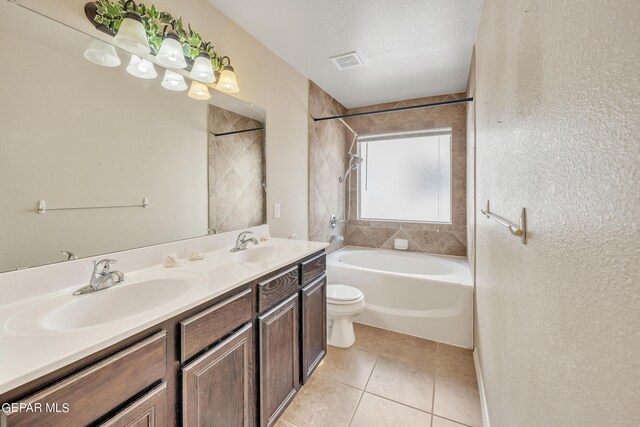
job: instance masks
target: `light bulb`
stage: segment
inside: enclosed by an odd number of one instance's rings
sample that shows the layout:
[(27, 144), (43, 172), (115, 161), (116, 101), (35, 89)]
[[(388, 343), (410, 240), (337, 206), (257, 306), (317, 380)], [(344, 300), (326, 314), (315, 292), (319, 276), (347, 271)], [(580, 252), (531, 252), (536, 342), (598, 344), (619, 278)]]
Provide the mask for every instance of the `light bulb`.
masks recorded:
[(152, 62), (146, 59), (142, 59), (136, 55), (132, 55), (128, 66), (127, 67), (127, 72), (132, 75), (139, 78), (146, 79), (153, 79), (157, 77), (157, 73), (154, 66)]
[(168, 68), (183, 69), (187, 67), (187, 64), (177, 34), (173, 31), (168, 33), (166, 37), (163, 41), (156, 57), (156, 61), (160, 64)]
[(116, 67), (120, 65), (121, 61), (116, 52), (115, 47), (97, 39), (92, 39), (84, 53), (84, 57), (89, 61), (95, 64), (106, 67)]
[(235, 93), (239, 92), (239, 89), (233, 67), (230, 65), (226, 65), (221, 73), (220, 78), (217, 84), (217, 88), (224, 92), (231, 93)]
[(193, 79), (206, 83), (212, 83), (216, 80), (215, 76), (211, 62), (210, 56), (205, 52), (200, 52), (194, 63), (193, 67), (190, 74)]
[(182, 91), (187, 90), (188, 87), (183, 76), (171, 70), (166, 70), (164, 76), (163, 80), (161, 84), (164, 88), (173, 91)]
[[(130, 52), (138, 54), (143, 54), (152, 52), (149, 46), (145, 29), (142, 23), (142, 19), (138, 13), (133, 10), (127, 10), (124, 15), (118, 31), (114, 38), (117, 45)], [(125, 3), (125, 11), (128, 4), (132, 3), (135, 10), (135, 3), (130, 0)]]
[(211, 98), (211, 95), (207, 86), (200, 82), (193, 80), (191, 86), (191, 87), (188, 93), (188, 96), (194, 99), (201, 100), (207, 100)]

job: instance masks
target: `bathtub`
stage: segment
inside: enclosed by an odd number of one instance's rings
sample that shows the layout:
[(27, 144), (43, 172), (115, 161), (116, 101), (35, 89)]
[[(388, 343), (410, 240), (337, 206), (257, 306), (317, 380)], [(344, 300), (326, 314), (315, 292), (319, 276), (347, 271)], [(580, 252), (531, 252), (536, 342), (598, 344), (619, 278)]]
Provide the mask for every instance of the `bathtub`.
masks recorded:
[(355, 321), (365, 324), (466, 348), (472, 348), (473, 310), (473, 287), (466, 258), (355, 247), (348, 246), (329, 255), (327, 259), (327, 269), (328, 283), (343, 284), (354, 286), (363, 292), (365, 300), (365, 312)]

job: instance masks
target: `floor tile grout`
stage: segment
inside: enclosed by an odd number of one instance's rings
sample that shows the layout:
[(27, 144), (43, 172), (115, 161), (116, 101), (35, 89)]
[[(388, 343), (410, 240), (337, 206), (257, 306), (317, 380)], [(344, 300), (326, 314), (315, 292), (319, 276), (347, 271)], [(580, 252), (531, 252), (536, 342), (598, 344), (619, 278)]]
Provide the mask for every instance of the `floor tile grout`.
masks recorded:
[(358, 401), (358, 402), (355, 407), (347, 425), (347, 427), (350, 427), (356, 414), (360, 404), (362, 401), (363, 397), (365, 393), (363, 390), (362, 392)]
[[(341, 417), (344, 423), (348, 416), (348, 422), (342, 425), (346, 427), (351, 427), (356, 419), (360, 419), (361, 415), (366, 415), (365, 406), (371, 403), (371, 400), (367, 400), (368, 404), (360, 408), (363, 404), (366, 392), (370, 395), (384, 400), (389, 405), (393, 404), (422, 413), (421, 417), (425, 418), (430, 417), (424, 420), (426, 427), (433, 427), (436, 422), (435, 417), (439, 417), (443, 420), (454, 422), (465, 427), (470, 427), (468, 424), (449, 417), (436, 414), (435, 407), (436, 394), (438, 389), (443, 387), (437, 379), (447, 370), (442, 371), (443, 367), (442, 362), (449, 360), (445, 356), (448, 352), (441, 353), (446, 348), (445, 344), (422, 338), (422, 340), (435, 343), (435, 361), (428, 371), (433, 375), (432, 386), (432, 395), (430, 411), (407, 404), (367, 390), (373, 378), (373, 374), (378, 368), (382, 369), (382, 361), (387, 359), (390, 361), (396, 361), (404, 365), (404, 358), (395, 351), (386, 356), (386, 345), (395, 343), (403, 347), (407, 346), (407, 351), (411, 351), (421, 361), (422, 345), (415, 346), (412, 341), (398, 341), (394, 334), (407, 335), (409, 338), (413, 336), (398, 332), (390, 331), (368, 325), (362, 325), (377, 329), (371, 336), (371, 340), (365, 339), (360, 343), (366, 348), (360, 348), (360, 345), (355, 344), (351, 347), (356, 352), (350, 353), (339, 354), (339, 349), (336, 353), (337, 360), (345, 359), (346, 366), (337, 366), (338, 371), (333, 372), (334, 367), (327, 372), (330, 376), (324, 375), (322, 370), (318, 370), (317, 375), (332, 384), (345, 386), (352, 390), (356, 390), (360, 393), (357, 395), (351, 390), (352, 399), (351, 402), (356, 401), (356, 405), (352, 406), (350, 413), (344, 411)], [(362, 386), (356, 386), (342, 381), (340, 373), (340, 369), (344, 370), (352, 363), (366, 363), (363, 368), (372, 361), (373, 361), (365, 382)], [(364, 371), (354, 377), (355, 382), (361, 383)], [(432, 350), (426, 350), (433, 347), (426, 346), (424, 357), (428, 354), (433, 355)], [(290, 427), (297, 427), (296, 424), (286, 421)], [(392, 374), (393, 370), (384, 374), (385, 375)], [(413, 365), (407, 361), (408, 367)], [(363, 338), (369, 338), (366, 334)], [(429, 362), (425, 358), (423, 362)], [(348, 381), (350, 376), (345, 377)], [(383, 389), (379, 391), (386, 393)], [(346, 394), (347, 389), (343, 389)], [(416, 403), (423, 404), (422, 401)], [(454, 416), (458, 415), (454, 411)], [(348, 406), (343, 409), (349, 409)], [(420, 339), (421, 337), (413, 337)], [(363, 361), (360, 362), (361, 357)]]
[(469, 427), (473, 427), (469, 425), (451, 418), (445, 417), (440, 415), (432, 414), (432, 418), (435, 417), (441, 418), (461, 425), (462, 426)]
[(389, 398), (372, 392), (366, 391), (363, 392), (383, 399), (415, 410), (425, 413), (430, 414), (432, 414), (432, 412), (426, 411), (426, 410), (415, 407), (402, 402), (394, 400)]

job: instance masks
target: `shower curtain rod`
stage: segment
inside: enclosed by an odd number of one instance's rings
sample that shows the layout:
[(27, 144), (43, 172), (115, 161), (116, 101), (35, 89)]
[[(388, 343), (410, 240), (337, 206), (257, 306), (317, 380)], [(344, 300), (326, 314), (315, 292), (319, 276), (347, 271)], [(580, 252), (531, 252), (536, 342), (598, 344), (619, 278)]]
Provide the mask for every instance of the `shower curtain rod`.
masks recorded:
[(261, 128), (254, 128), (242, 130), (234, 131), (223, 133), (211, 133), (216, 137), (225, 136), (230, 135), (248, 132), (255, 131), (264, 130), (264, 127), (259, 127)]
[(348, 118), (361, 116), (374, 115), (395, 112), (417, 109), (424, 108), (442, 106), (469, 102), (473, 101), (474, 97), (470, 97), (464, 99), (438, 102), (434, 103), (417, 105), (413, 106), (402, 107), (373, 111), (341, 115), (317, 118), (313, 118), (314, 121), (320, 121), (338, 119)]

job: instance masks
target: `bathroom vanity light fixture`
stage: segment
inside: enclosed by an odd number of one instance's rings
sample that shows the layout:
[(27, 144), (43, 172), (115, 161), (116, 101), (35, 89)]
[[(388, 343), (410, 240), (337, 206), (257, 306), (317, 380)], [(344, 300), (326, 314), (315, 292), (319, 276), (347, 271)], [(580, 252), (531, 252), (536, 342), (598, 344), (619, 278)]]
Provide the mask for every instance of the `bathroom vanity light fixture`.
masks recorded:
[(192, 69), (190, 74), (192, 79), (197, 80), (204, 83), (214, 83), (216, 79), (214, 71), (211, 63), (211, 59), (209, 55), (206, 51), (201, 51), (195, 61)]
[[(84, 7), (85, 15), (96, 29), (115, 38), (115, 45), (144, 58), (149, 53), (157, 59), (147, 57), (152, 61), (167, 68), (178, 69), (186, 69), (192, 79), (206, 84), (217, 83), (216, 89), (228, 93), (238, 93), (239, 89), (234, 70), (228, 56), (220, 57), (211, 42), (205, 39), (186, 22), (166, 11), (159, 9), (154, 4), (146, 5), (142, 3), (135, 4), (133, 0), (94, 0), (86, 3)], [(168, 34), (166, 30), (170, 25), (171, 30)]]
[(211, 97), (208, 87), (204, 84), (195, 80), (191, 82), (191, 87), (188, 93), (188, 96), (194, 99), (199, 100), (209, 100)]
[[(231, 93), (235, 93), (239, 92), (239, 88), (237, 82), (234, 70), (230, 63), (230, 59), (227, 55), (221, 58), (221, 62), (224, 66), (222, 73), (221, 73), (219, 81), (216, 87), (224, 92)], [(225, 58), (227, 61), (227, 65), (224, 65)]]
[(171, 70), (166, 70), (161, 85), (166, 89), (173, 91), (182, 91), (187, 90), (188, 87), (183, 76), (182, 75)]
[(126, 69), (128, 73), (136, 77), (144, 79), (154, 79), (158, 76), (154, 66), (152, 62), (146, 59), (141, 58), (136, 55), (132, 55), (129, 64)]
[(168, 68), (183, 69), (187, 67), (187, 64), (183, 53), (182, 46), (180, 43), (178, 34), (172, 29), (171, 31), (167, 32), (168, 26), (165, 26), (163, 33), (164, 39), (156, 56), (156, 59), (159, 64)]
[(84, 57), (89, 61), (97, 65), (108, 67), (117, 67), (122, 63), (116, 52), (115, 47), (95, 38), (89, 44), (84, 53)]
[[(150, 53), (151, 49), (148, 42), (146, 31), (142, 22), (142, 18), (136, 11), (136, 5), (133, 0), (127, 0), (124, 5), (124, 13), (122, 21), (118, 30), (115, 36), (115, 40), (118, 46), (133, 53), (140, 54)], [(133, 6), (131, 10), (126, 10), (129, 5)]]

